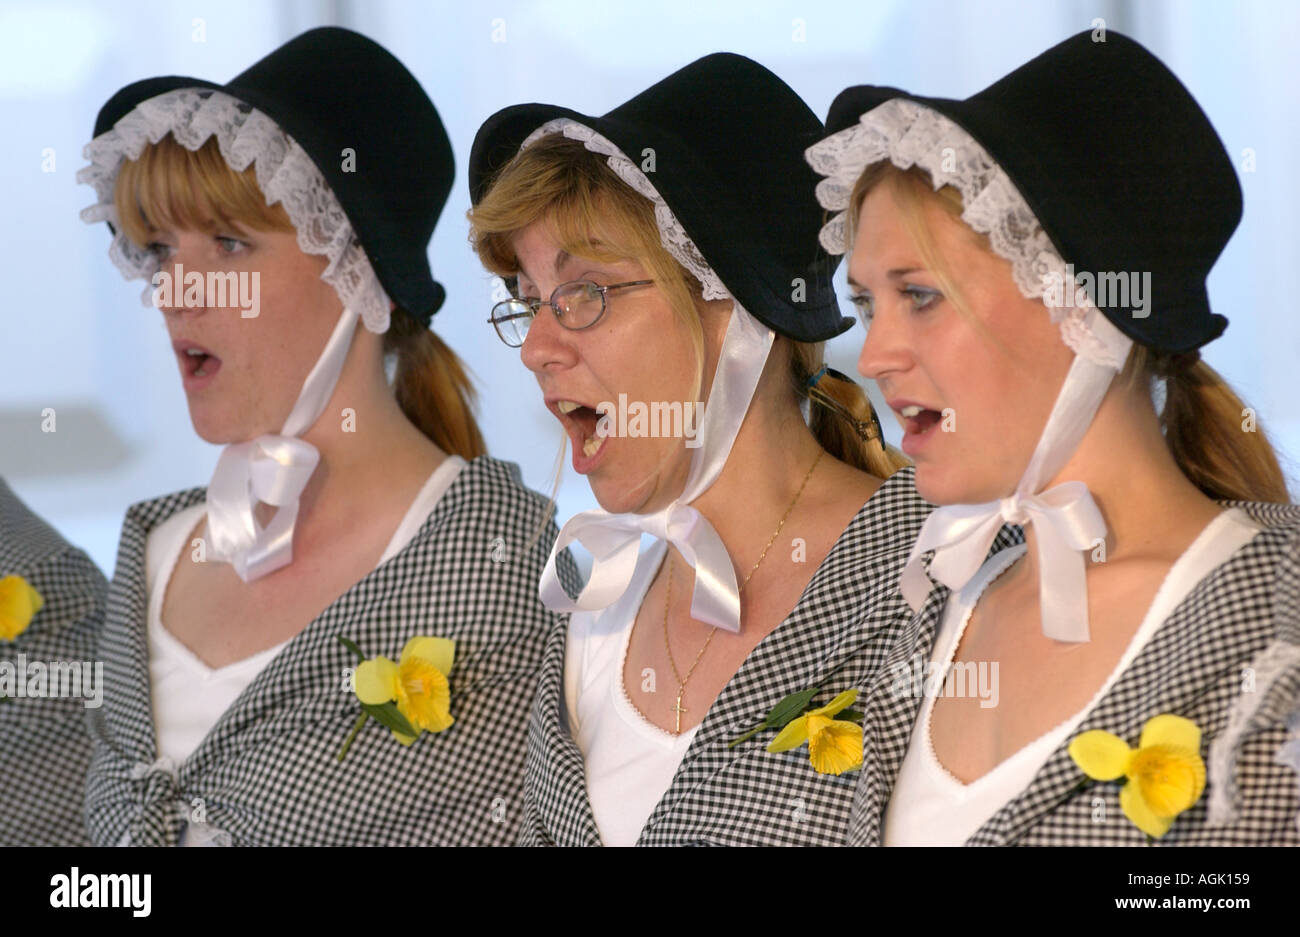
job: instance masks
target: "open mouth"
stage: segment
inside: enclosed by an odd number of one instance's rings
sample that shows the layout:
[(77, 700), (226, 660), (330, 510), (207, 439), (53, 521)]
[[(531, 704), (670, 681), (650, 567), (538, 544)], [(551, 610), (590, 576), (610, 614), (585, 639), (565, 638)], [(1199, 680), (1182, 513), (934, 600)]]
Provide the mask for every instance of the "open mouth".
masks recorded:
[(924, 408), (918, 405), (908, 405), (897, 412), (903, 418), (904, 430), (909, 435), (923, 435), (931, 429), (942, 419), (942, 413), (936, 410)]
[(594, 408), (576, 401), (566, 400), (557, 400), (553, 406), (555, 411), (564, 425), (574, 443), (574, 448), (590, 458), (600, 449), (605, 437), (597, 432), (603, 414)]
[(221, 367), (221, 359), (207, 349), (188, 341), (174, 341), (174, 347), (183, 378), (187, 386), (197, 381), (214, 376)]

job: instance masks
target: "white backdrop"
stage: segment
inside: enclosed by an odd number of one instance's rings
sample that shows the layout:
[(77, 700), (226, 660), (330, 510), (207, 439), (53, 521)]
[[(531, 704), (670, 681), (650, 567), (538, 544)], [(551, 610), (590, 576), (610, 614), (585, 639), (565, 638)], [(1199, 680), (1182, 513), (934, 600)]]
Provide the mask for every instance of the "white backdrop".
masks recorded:
[[(1300, 4), (1289, 0), (1218, 3), (1203, 0), (963, 2), (956, 0), (741, 0), (409, 2), (118, 2), (0, 2), (0, 177), (5, 223), (0, 229), (0, 270), (6, 290), (0, 333), (0, 472), (28, 502), (111, 573), (122, 514), (129, 503), (207, 481), (218, 452), (192, 434), (174, 360), (157, 312), (139, 305), (140, 282), (125, 282), (107, 260), (108, 232), (77, 217), (93, 196), (74, 179), (99, 106), (119, 87), (143, 77), (178, 73), (224, 82), (287, 39), (312, 26), (335, 24), (362, 31), (390, 49), (420, 80), (441, 112), (456, 151), (458, 180), (431, 247), (433, 270), (450, 295), (433, 325), (475, 371), (481, 390), (480, 415), (493, 455), (518, 462), (531, 486), (549, 492), (560, 435), (515, 351), (499, 343), (486, 321), (490, 284), (467, 245), (465, 168), (475, 130), (493, 111), (510, 104), (538, 100), (599, 114), (700, 55), (724, 49), (748, 55), (778, 72), (822, 117), (837, 91), (856, 83), (887, 84), (926, 94), (963, 98), (1099, 17), (1154, 50), (1192, 89), (1237, 161), (1245, 196), (1245, 218), (1209, 281), (1212, 303), (1232, 324), (1204, 354), (1247, 398), (1282, 450), (1300, 455), (1300, 326), (1288, 278), (1298, 267), (1296, 224), (1300, 195), (1300, 105), (1297, 101)], [(560, 519), (593, 504), (585, 482), (568, 471), (560, 493)], [(831, 363), (851, 375), (863, 334), (857, 328), (831, 344)], [(57, 432), (42, 433), (42, 413), (55, 412)]]

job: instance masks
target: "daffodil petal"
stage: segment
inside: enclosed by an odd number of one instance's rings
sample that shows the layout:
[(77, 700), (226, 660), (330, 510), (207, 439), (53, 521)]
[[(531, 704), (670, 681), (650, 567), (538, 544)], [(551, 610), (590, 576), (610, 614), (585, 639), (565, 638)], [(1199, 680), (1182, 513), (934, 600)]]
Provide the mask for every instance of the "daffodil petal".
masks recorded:
[(408, 640), (401, 654), (400, 663), (405, 663), (412, 657), (419, 657), (428, 661), (445, 675), (449, 675), (453, 666), (455, 642), (450, 639), (426, 636), (417, 636)]
[(1195, 723), (1185, 718), (1170, 714), (1160, 714), (1148, 720), (1142, 731), (1139, 745), (1141, 749), (1156, 745), (1166, 745), (1186, 749), (1190, 752), (1200, 754), (1201, 731)]
[(9, 575), (0, 580), (0, 640), (14, 640), (25, 631), (33, 617), (44, 606), (44, 600), (40, 593), (22, 577), (17, 575)]
[(397, 706), (413, 727), (435, 731), (440, 731), (451, 724), (449, 683), (445, 675), (424, 658), (414, 655), (398, 667)]
[(786, 725), (769, 744), (766, 750), (771, 753), (778, 753), (796, 748), (808, 740), (808, 716), (799, 716)]
[(404, 746), (410, 746), (415, 741), (416, 737), (412, 736), (408, 736), (391, 729), (389, 730), (397, 741)]
[(1169, 830), (1174, 818), (1158, 816), (1143, 799), (1137, 784), (1129, 782), (1121, 789), (1119, 797), (1121, 807), (1126, 817), (1148, 835), (1157, 838), (1161, 837)]
[(1139, 750), (1131, 760), (1128, 772), (1130, 783), (1136, 784), (1144, 802), (1156, 814), (1163, 817), (1174, 817), (1194, 804), (1200, 797), (1205, 787), (1206, 773), (1204, 763), (1198, 754), (1188, 749), (1166, 745), (1154, 745)]
[(355, 670), (354, 683), (356, 696), (363, 704), (380, 705), (396, 698), (399, 668), (393, 661), (381, 656), (362, 662)]
[(832, 717), (848, 707), (857, 700), (858, 693), (857, 689), (851, 689), (843, 692), (838, 695), (828, 704), (814, 711), (815, 713)]
[(861, 767), (863, 760), (863, 734), (861, 725), (846, 721), (833, 721), (813, 731), (809, 740), (809, 754), (813, 769), (819, 773), (838, 775)]
[(431, 719), (426, 727), (428, 731), (436, 733), (443, 731), (451, 726), (455, 721), (453, 716), (448, 712), (443, 713), (439, 712), (435, 718)]
[(1090, 730), (1075, 737), (1070, 743), (1067, 750), (1073, 760), (1086, 775), (1094, 780), (1109, 781), (1123, 776), (1127, 769), (1132, 752), (1124, 741), (1111, 733), (1100, 730)]

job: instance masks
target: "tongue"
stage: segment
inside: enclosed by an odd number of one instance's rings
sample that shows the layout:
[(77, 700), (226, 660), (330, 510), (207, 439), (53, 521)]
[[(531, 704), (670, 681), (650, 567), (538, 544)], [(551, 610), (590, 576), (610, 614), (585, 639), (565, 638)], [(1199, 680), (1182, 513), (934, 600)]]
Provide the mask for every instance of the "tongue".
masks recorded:
[(190, 375), (197, 375), (200, 371), (207, 375), (215, 373), (219, 368), (221, 364), (220, 359), (213, 355), (207, 354), (204, 355), (192, 356)]
[(593, 408), (583, 406), (571, 412), (570, 416), (577, 421), (585, 435), (584, 438), (589, 438), (595, 435), (600, 416)]
[(910, 434), (922, 434), (926, 432), (940, 419), (941, 415), (938, 411), (932, 410), (925, 410), (915, 416), (907, 420), (906, 431)]

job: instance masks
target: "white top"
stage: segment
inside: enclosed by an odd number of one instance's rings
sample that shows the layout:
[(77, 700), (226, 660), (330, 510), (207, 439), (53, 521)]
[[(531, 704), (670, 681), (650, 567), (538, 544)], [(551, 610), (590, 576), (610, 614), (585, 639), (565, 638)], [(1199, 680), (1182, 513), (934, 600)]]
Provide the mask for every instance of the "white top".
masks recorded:
[(949, 595), (928, 672), (935, 675), (931, 690), (926, 693), (884, 818), (884, 845), (960, 845), (1026, 787), (1051, 756), (1119, 678), (1174, 610), (1202, 579), (1227, 560), (1262, 529), (1240, 509), (1227, 509), (1211, 521), (1170, 569), (1140, 625), (1112, 673), (1083, 708), (969, 784), (963, 784), (940, 764), (933, 748), (930, 731), (934, 692), (944, 692), (938, 674), (946, 674), (974, 607), (987, 586), (1026, 552), (1023, 544), (991, 556), (962, 591)]
[[(165, 628), (160, 616), (165, 592), (179, 558), (191, 548), (190, 535), (207, 510), (205, 501), (178, 512), (150, 530), (146, 545), (146, 593), (148, 597), (147, 628), (152, 705), (158, 756), (177, 767), (196, 749), (217, 721), (288, 642), (286, 641), (223, 667), (211, 668)], [(460, 456), (450, 455), (428, 478), (399, 525), (377, 564), (382, 565), (404, 548), (424, 524), (431, 511), (467, 463)]]
[[(628, 698), (622, 676), (633, 623), (647, 591), (664, 558), (667, 543), (660, 541), (640, 556), (628, 589), (615, 603), (598, 612), (576, 612), (571, 615), (567, 640), (564, 679), (566, 711), (571, 733), (584, 758), (587, 793), (601, 840), (605, 845), (634, 846), (648, 818), (668, 788), (699, 726), (675, 736), (648, 721)], [(656, 679), (660, 691), (676, 693), (671, 675), (644, 675), (644, 680)]]

